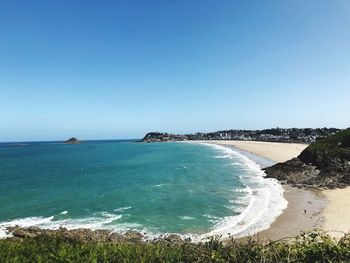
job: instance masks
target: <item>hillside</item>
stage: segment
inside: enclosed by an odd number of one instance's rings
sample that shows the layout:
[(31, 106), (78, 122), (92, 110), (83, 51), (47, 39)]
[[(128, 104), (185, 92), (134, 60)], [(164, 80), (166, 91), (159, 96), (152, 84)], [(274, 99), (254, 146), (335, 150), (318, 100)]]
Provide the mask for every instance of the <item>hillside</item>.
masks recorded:
[(317, 141), (311, 144), (297, 157), (284, 163), (280, 163), (265, 169), (267, 177), (274, 178), (296, 186), (325, 187), (330, 188), (350, 186), (350, 128), (348, 128), (328, 137), (316, 140)]
[(147, 262), (151, 263), (158, 262), (196, 262), (200, 263), (215, 262), (219, 263), (228, 262), (342, 262), (348, 262), (350, 255), (350, 235), (344, 235), (340, 240), (336, 240), (322, 232), (311, 232), (306, 234), (302, 233), (297, 238), (266, 242), (256, 242), (249, 238), (245, 242), (231, 239), (224, 243), (216, 239), (203, 243), (192, 243), (185, 240), (176, 242), (164, 240), (158, 240), (147, 242), (97, 242), (90, 240), (78, 240), (72, 237), (57, 235), (42, 235), (20, 239), (16, 238), (0, 239), (0, 262), (126, 262)]
[(334, 134), (341, 130), (334, 128), (315, 128), (317, 129), (309, 128), (271, 128), (273, 129), (255, 130), (224, 130), (206, 133), (200, 132), (189, 134), (173, 134), (157, 132), (153, 132), (147, 133), (141, 141), (142, 142), (162, 142), (173, 141), (196, 140), (236, 140), (259, 141), (278, 142), (301, 143), (309, 143), (313, 142), (318, 138), (323, 138)]

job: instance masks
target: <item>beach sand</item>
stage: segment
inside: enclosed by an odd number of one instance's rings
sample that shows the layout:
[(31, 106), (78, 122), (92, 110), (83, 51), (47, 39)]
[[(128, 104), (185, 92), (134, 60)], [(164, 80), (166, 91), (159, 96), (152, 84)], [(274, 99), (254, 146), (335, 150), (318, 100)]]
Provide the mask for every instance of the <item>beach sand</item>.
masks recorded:
[(284, 196), (287, 201), (288, 199), (288, 207), (283, 212), (271, 225), (269, 229), (257, 233), (253, 238), (256, 240), (277, 240), (285, 238), (295, 237), (303, 231), (305, 232), (310, 231), (316, 228), (322, 228), (325, 220), (323, 212), (327, 203), (327, 201), (322, 194), (314, 191), (301, 189), (284, 185)]
[(288, 160), (298, 156), (308, 145), (307, 144), (289, 143), (266, 142), (248, 141), (239, 141), (217, 140), (213, 140), (211, 141), (202, 141), (208, 143), (214, 143), (220, 145), (227, 145), (235, 147), (241, 150), (247, 151), (271, 160), (275, 162), (284, 162)]
[[(290, 186), (284, 185), (284, 197), (288, 202), (288, 206), (283, 212), (271, 225), (269, 229), (260, 232), (254, 236), (254, 239), (270, 239), (275, 240), (300, 234), (301, 231), (308, 231), (317, 228), (321, 228), (327, 231), (334, 237), (340, 237), (346, 232), (350, 232), (350, 187), (344, 189), (324, 190), (315, 191), (295, 188)], [(285, 143), (266, 142), (244, 141), (235, 141), (217, 140), (215, 141), (204, 141), (207, 143), (212, 143), (225, 146), (232, 146), (237, 148), (271, 160), (275, 162), (283, 162), (298, 156), (308, 145), (307, 144)]]
[(324, 211), (325, 222), (324, 225), (324, 229), (334, 236), (336, 237), (340, 237), (344, 235), (344, 233), (350, 233), (350, 187), (342, 189), (330, 190), (323, 190), (322, 193), (328, 201), (328, 203)]

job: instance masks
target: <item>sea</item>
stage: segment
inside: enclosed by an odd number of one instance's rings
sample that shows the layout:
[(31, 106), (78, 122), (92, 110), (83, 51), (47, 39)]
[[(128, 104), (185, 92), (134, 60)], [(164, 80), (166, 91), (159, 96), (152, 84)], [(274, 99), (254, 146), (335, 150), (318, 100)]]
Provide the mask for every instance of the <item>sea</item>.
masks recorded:
[(79, 228), (104, 229), (120, 233), (130, 230), (136, 230), (145, 234), (146, 238), (152, 238), (170, 233), (175, 233), (198, 241), (215, 235), (226, 236), (245, 236), (266, 229), (287, 206), (287, 202), (283, 197), (283, 188), (276, 180), (264, 178), (265, 174), (261, 169), (262, 163), (258, 158), (233, 148), (203, 143), (174, 142), (164, 143), (139, 143), (134, 140), (114, 140), (110, 141), (87, 141), (75, 145), (53, 142), (0, 143), (0, 236), (7, 236), (6, 227), (18, 225), (24, 227), (35, 226), (48, 229), (57, 229), (62, 226), (71, 229)]

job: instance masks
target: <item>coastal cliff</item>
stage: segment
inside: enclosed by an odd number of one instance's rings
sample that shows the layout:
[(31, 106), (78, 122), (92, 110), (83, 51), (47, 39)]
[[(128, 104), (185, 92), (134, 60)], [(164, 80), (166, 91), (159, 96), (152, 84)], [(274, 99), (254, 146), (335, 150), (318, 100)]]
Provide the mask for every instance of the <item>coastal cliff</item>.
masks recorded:
[(330, 188), (345, 187), (350, 185), (350, 127), (333, 135), (318, 140), (310, 145), (296, 158), (294, 158), (283, 163), (279, 163), (273, 166), (264, 169), (267, 175), (266, 178), (275, 178), (285, 183), (295, 186), (321, 188), (319, 187)]

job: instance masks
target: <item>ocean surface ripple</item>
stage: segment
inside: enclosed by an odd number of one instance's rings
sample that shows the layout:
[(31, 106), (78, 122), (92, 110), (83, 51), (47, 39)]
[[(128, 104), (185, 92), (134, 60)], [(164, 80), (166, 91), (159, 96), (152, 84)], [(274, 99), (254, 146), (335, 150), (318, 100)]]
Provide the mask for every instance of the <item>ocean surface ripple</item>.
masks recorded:
[(77, 228), (106, 229), (117, 232), (124, 232), (131, 229), (146, 233), (149, 238), (170, 233), (176, 233), (197, 241), (216, 235), (240, 237), (266, 229), (287, 206), (287, 202), (283, 197), (283, 188), (276, 180), (263, 178), (265, 175), (258, 164), (237, 150), (211, 144), (187, 143), (164, 143), (142, 144), (124, 141), (92, 141), (77, 145), (68, 145), (53, 143), (29, 143), (19, 147), (0, 147), (0, 171), (2, 183), (0, 187), (0, 237), (6, 236), (6, 227), (17, 225), (24, 227), (35, 226), (51, 229), (62, 227), (73, 229)]

